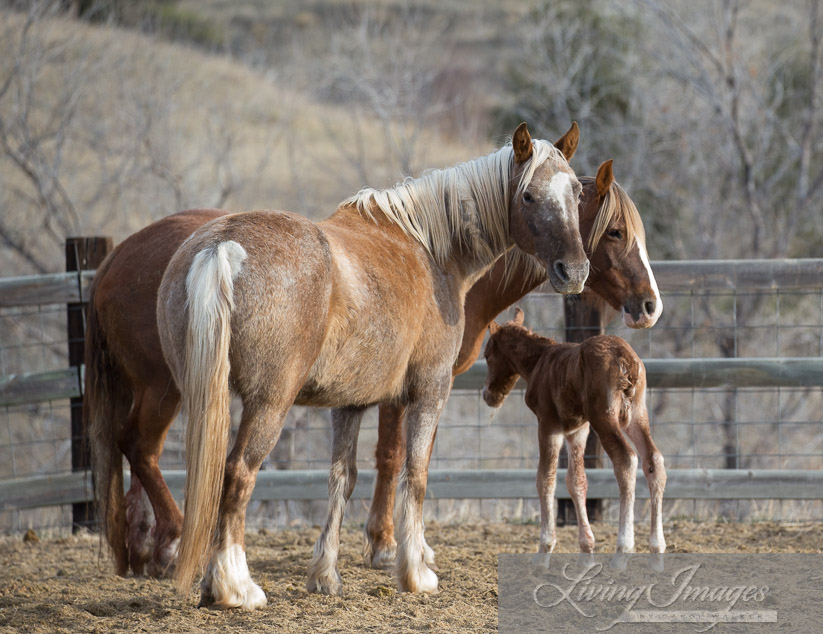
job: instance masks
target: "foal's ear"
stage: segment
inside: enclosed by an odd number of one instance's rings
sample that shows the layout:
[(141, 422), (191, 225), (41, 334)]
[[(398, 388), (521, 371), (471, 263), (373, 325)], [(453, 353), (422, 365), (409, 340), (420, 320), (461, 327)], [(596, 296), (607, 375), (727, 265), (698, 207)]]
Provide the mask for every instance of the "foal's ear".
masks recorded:
[(515, 162), (521, 163), (527, 160), (531, 157), (533, 152), (532, 139), (528, 129), (527, 125), (524, 121), (516, 129), (512, 138), (512, 145), (514, 152)]
[(609, 191), (611, 186), (614, 181), (613, 170), (613, 160), (611, 159), (602, 163), (598, 169), (595, 181), (598, 197), (603, 198)]
[(575, 120), (568, 131), (558, 140), (554, 144), (556, 148), (560, 150), (568, 161), (570, 161), (577, 149), (579, 141), (579, 127)]
[(494, 335), (499, 331), (500, 327), (501, 326), (494, 321), (491, 321), (488, 326), (489, 334), (493, 336)]
[(513, 321), (514, 324), (518, 326), (523, 326), (524, 322), (524, 313), (519, 307), (515, 307), (515, 315)]

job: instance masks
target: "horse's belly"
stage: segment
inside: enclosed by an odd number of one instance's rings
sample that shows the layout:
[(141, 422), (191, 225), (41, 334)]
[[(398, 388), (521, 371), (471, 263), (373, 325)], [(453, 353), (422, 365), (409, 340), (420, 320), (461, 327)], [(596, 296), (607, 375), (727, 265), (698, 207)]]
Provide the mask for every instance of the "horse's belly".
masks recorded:
[(407, 368), (407, 362), (390, 362), (398, 356), (388, 353), (383, 357), (353, 358), (348, 355), (340, 355), (333, 359), (318, 359), (297, 397), (296, 404), (323, 407), (340, 407), (354, 405), (368, 405), (396, 398), (403, 392)]

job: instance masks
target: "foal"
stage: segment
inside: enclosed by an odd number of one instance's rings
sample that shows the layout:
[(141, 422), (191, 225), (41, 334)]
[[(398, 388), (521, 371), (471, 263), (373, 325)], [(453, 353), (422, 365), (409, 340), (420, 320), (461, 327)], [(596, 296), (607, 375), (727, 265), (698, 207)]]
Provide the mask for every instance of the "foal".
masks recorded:
[(590, 424), (594, 429), (612, 461), (620, 493), (620, 507), (617, 552), (634, 552), (633, 508), (637, 465), (637, 457), (624, 437), (624, 431), (633, 442), (641, 456), (651, 499), (650, 553), (661, 553), (666, 550), (662, 527), (662, 498), (666, 480), (663, 457), (652, 441), (645, 402), (646, 377), (643, 362), (623, 339), (613, 336), (595, 336), (579, 344), (563, 343), (538, 335), (523, 327), (524, 314), (518, 307), (514, 319), (501, 326), (494, 322), (489, 325), (490, 336), (484, 354), (489, 369), (482, 396), (489, 406), (499, 407), (521, 375), (527, 384), (524, 402), (538, 416), (539, 460), (537, 485), (541, 509), (541, 531), (539, 552), (552, 552), (556, 543), (554, 496), (558, 458), (563, 436), (566, 440), (569, 459), (566, 483), (577, 513), (580, 550), (585, 553), (593, 553), (595, 542), (586, 511), (587, 480), (583, 467), (584, 452)]

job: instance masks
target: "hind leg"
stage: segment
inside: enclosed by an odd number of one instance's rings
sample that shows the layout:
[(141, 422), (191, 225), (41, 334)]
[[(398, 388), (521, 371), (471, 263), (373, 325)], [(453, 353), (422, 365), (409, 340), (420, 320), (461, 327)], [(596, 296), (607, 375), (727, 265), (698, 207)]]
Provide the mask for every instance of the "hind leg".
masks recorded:
[(402, 405), (385, 403), (379, 406), (378, 441), (376, 451), (376, 480), (374, 492), (365, 529), (364, 558), (367, 565), (376, 568), (384, 568), (393, 564), (397, 546), (394, 536), (393, 512), (398, 475), (402, 467), (405, 452), (404, 441), (403, 420), (405, 409)]
[(179, 395), (175, 387), (165, 384), (161, 387), (154, 385), (136, 393), (133, 408), (119, 436), (118, 444), (131, 465), (132, 484), (126, 499), (128, 546), (130, 563), (135, 574), (142, 574), (145, 565), (149, 574), (157, 577), (165, 574), (174, 560), (182, 526), (182, 515), (163, 478), (158, 465), (166, 435), (179, 407)]
[(355, 487), (357, 474), (356, 461), (356, 451), (360, 424), (365, 408), (345, 408), (332, 410), (333, 441), (332, 458), (329, 476), (329, 497), (327, 522), (315, 545), (312, 559), (308, 567), (308, 575), (307, 588), (309, 592), (334, 595), (340, 594), (342, 587), (342, 581), (337, 568), (337, 562), (339, 547), (339, 533), (345, 506)]
[(619, 521), (616, 553), (627, 553), (634, 552), (634, 508), (637, 462), (637, 457), (620, 430), (616, 420), (610, 420), (605, 423), (596, 424), (594, 420), (592, 423), (598, 431), (598, 435), (605, 450), (612, 461), (620, 495), (619, 508)]
[(588, 519), (586, 506), (587, 486), (587, 480), (584, 465), (584, 457), (587, 439), (589, 432), (589, 425), (587, 422), (584, 426), (566, 436), (568, 457), (568, 468), (566, 478), (566, 485), (574, 504), (577, 517), (579, 542), (581, 553), (594, 553), (595, 539)]
[(232, 608), (255, 609), (266, 605), (266, 597), (262, 590), (251, 578), (245, 555), (245, 514), (261, 464), (277, 442), (288, 410), (288, 406), (244, 402), (243, 414), (237, 438), (226, 463), (222, 495), (220, 503), (217, 535), (212, 555), (201, 582), (201, 606), (213, 605), (220, 608)]
[(662, 523), (662, 501), (667, 477), (665, 470), (663, 457), (652, 440), (649, 427), (648, 416), (644, 408), (628, 428), (627, 432), (642, 459), (642, 467), (650, 493), (650, 506), (651, 510), (649, 546), (652, 553), (664, 553), (666, 546)]

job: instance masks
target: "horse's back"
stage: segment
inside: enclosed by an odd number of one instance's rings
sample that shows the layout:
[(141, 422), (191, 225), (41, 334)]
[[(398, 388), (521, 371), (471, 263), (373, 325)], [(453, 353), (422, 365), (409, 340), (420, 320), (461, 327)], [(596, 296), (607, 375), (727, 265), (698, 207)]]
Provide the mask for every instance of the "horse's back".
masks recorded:
[(154, 376), (164, 367), (156, 323), (156, 306), (157, 294), (164, 271), (175, 252), (188, 236), (208, 222), (228, 212), (212, 209), (197, 209), (184, 211), (159, 220), (130, 236), (118, 245), (99, 267), (91, 286), (91, 302), (109, 346), (131, 380), (145, 380)]

